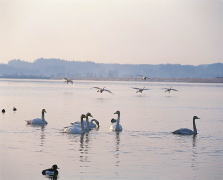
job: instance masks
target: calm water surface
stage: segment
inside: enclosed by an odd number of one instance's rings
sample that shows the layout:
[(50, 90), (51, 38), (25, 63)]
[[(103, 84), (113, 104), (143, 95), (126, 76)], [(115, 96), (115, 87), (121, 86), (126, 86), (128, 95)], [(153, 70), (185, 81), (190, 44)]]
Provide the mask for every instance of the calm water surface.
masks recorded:
[[(49, 80), (1, 80), (0, 82), (0, 108), (6, 108), (6, 114), (0, 114), (0, 179), (4, 180), (19, 179), (23, 180), (30, 179), (47, 179), (41, 175), (41, 170), (56, 164), (60, 167), (58, 179), (63, 180), (75, 179), (86, 180), (110, 180), (114, 179), (127, 180), (133, 180), (137, 179), (144, 180), (208, 180), (212, 179), (223, 180), (223, 84), (160, 83), (140, 82), (112, 82), (78, 81), (71, 85), (67, 85), (63, 81)], [(91, 112), (94, 117), (99, 120), (101, 126), (98, 131), (94, 130), (84, 135), (70, 135), (61, 133), (63, 127), (75, 121), (79, 121), (81, 113)], [(171, 131), (184, 127), (192, 128), (192, 115), (198, 115), (201, 119), (197, 123), (198, 133), (197, 137), (172, 135)], [(46, 119), (49, 123), (45, 128), (27, 126), (25, 120), (41, 117), (41, 108), (47, 109)], [(113, 113), (117, 110), (121, 110), (121, 123), (124, 130), (118, 134), (108, 130), (111, 118), (116, 117)], [(109, 88), (113, 94), (106, 93), (100, 94), (95, 91), (94, 86), (105, 87)], [(145, 87), (152, 89), (141, 94), (136, 94), (132, 87)], [(173, 87), (180, 91), (168, 94), (163, 91), (164, 87)], [(13, 106), (17, 106), (18, 112), (11, 111)]]

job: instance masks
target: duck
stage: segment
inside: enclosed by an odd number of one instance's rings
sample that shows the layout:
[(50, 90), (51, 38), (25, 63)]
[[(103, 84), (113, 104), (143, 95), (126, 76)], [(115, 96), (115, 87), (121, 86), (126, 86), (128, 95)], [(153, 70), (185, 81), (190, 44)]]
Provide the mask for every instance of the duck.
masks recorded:
[(84, 118), (85, 118), (87, 117), (83, 114), (82, 113), (80, 120), (81, 118), (80, 124), (76, 123), (73, 123), (73, 125), (68, 127), (65, 127), (63, 131), (64, 133), (73, 134), (84, 134), (86, 131), (84, 127)]
[(5, 109), (2, 109), (2, 113), (5, 113), (6, 112)]
[(58, 175), (59, 173), (57, 169), (59, 169), (57, 165), (55, 163), (51, 168), (43, 170), (42, 171), (42, 175), (53, 176), (54, 176), (54, 177)]
[(104, 86), (103, 88), (97, 87), (92, 87), (98, 90), (96, 91), (102, 93), (105, 91), (111, 93), (113, 93), (109, 90), (107, 88), (106, 90)]
[(42, 109), (42, 117), (41, 118), (37, 118), (30, 120), (28, 120), (26, 121), (28, 125), (36, 125), (43, 126), (48, 124), (48, 123), (45, 119), (44, 113), (45, 115), (46, 111), (45, 109)]
[(176, 130), (172, 132), (173, 134), (184, 135), (197, 135), (197, 133), (198, 135), (196, 126), (195, 121), (197, 119), (201, 119), (199, 117), (195, 116), (193, 116), (193, 130), (185, 128), (183, 128)]
[(109, 129), (112, 131), (114, 131), (118, 132), (122, 131), (122, 125), (120, 123), (120, 111), (118, 110), (113, 114), (117, 114), (118, 116), (118, 118), (116, 119), (113, 118), (111, 121), (111, 124)]
[(17, 111), (17, 108), (15, 107), (13, 107), (13, 111)]

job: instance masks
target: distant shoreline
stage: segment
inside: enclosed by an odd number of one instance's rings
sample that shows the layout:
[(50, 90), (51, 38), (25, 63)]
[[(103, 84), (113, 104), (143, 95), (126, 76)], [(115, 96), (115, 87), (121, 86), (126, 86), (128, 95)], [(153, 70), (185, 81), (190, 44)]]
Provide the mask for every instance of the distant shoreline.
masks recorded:
[[(142, 80), (138, 78), (70, 78), (73, 80), (84, 80), (101, 81), (128, 81), (145, 82), (174, 82), (191, 83), (223, 83), (223, 77), (217, 77), (215, 78), (152, 78), (148, 80)], [(0, 76), (0, 79), (31, 79), (54, 80), (60, 80), (64, 78), (60, 78), (42, 77), (16, 77)]]

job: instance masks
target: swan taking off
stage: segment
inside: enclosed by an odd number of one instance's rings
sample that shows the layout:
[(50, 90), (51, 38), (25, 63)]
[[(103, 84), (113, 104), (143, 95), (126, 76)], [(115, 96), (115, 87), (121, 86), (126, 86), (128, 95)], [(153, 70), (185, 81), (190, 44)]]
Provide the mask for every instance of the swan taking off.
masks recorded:
[(103, 88), (97, 87), (92, 87), (98, 90), (96, 91), (102, 93), (105, 91), (111, 93), (113, 93), (109, 90), (107, 88), (106, 90), (104, 86)]
[(142, 88), (134, 88), (134, 87), (132, 88), (137, 90), (136, 93), (141, 93), (145, 90), (151, 90), (144, 87)]
[(117, 112), (113, 113), (118, 115), (118, 118), (116, 119), (112, 119), (111, 122), (113, 124), (111, 124), (109, 129), (112, 131), (122, 131), (122, 127), (120, 123), (120, 111), (115, 111)]
[(195, 122), (196, 119), (201, 119), (199, 117), (195, 116), (193, 116), (193, 130), (185, 128), (182, 128), (177, 130), (171, 133), (174, 133), (172, 134), (186, 135), (197, 135), (197, 130)]
[(44, 109), (42, 109), (42, 117), (41, 118), (37, 118), (30, 120), (26, 121), (28, 125), (36, 125), (43, 126), (48, 124), (46, 120), (45, 119), (44, 115), (46, 112), (46, 110)]
[(169, 92), (170, 93), (172, 91), (178, 91), (178, 90), (171, 88), (162, 88), (166, 91), (164, 92)]
[(73, 80), (66, 78), (64, 78), (66, 83), (69, 84), (69, 83), (73, 84)]
[(84, 134), (86, 131), (84, 127), (84, 118), (85, 118), (87, 117), (83, 114), (82, 113), (81, 118), (80, 124), (73, 123), (73, 125), (68, 127), (65, 127), (64, 130), (65, 133), (74, 134)]

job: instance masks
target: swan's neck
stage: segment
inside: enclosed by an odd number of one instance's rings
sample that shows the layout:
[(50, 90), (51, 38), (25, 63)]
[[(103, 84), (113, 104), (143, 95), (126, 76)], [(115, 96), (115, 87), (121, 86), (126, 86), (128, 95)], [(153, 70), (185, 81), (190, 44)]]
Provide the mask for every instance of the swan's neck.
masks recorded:
[(81, 119), (81, 128), (83, 132), (84, 130), (84, 122), (82, 117)]
[(89, 121), (88, 116), (86, 116), (86, 120), (87, 130), (89, 130)]
[(194, 134), (196, 135), (197, 134), (197, 130), (195, 122), (195, 119), (193, 119), (193, 126)]
[(42, 120), (45, 121), (44, 111), (43, 113), (42, 111)]
[(120, 114), (118, 114), (117, 122), (117, 126), (119, 126), (120, 122)]

